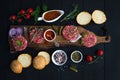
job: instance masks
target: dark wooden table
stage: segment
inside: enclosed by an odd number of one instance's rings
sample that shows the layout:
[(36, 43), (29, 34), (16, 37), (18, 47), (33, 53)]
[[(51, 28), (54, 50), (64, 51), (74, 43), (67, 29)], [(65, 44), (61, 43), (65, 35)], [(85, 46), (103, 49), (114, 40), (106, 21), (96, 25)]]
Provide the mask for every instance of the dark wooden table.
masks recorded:
[[(120, 75), (120, 66), (119, 59), (120, 61), (119, 55), (120, 57), (119, 51), (120, 31), (119, 33), (120, 27), (119, 20), (120, 16), (119, 13), (120, 11), (119, 2), (118, 0), (114, 1), (116, 0), (11, 0), (3, 0), (5, 1), (1, 1), (0, 10), (1, 10), (0, 17), (0, 34), (1, 38), (0, 43), (0, 50), (1, 54), (0, 63), (0, 79), (3, 80), (3, 79), (6, 80), (120, 80), (119, 73)], [(8, 33), (11, 23), (9, 20), (9, 16), (13, 14), (15, 14), (21, 9), (26, 9), (30, 7), (34, 8), (38, 5), (44, 4), (43, 3), (47, 4), (49, 9), (61, 9), (65, 11), (65, 13), (68, 13), (72, 8), (72, 4), (78, 4), (79, 6), (79, 10), (82, 11), (87, 11), (91, 13), (96, 9), (98, 9), (102, 10), (106, 13), (107, 17), (107, 21), (106, 23), (101, 25), (97, 25), (92, 22), (88, 25), (85, 28), (91, 31), (92, 31), (98, 35), (104, 35), (104, 30), (103, 32), (102, 27), (106, 27), (108, 29), (110, 36), (111, 34), (112, 39), (111, 43), (107, 44), (101, 44), (94, 46), (96, 47), (89, 48), (70, 46), (60, 47), (59, 49), (62, 49), (67, 52), (68, 56), (71, 54), (68, 54), (74, 50), (79, 50), (85, 54), (82, 55), (85, 55), (89, 53), (92, 54), (94, 54), (95, 50), (101, 48), (105, 50), (105, 54), (103, 59), (98, 61), (99, 62), (89, 65), (83, 61), (83, 62), (78, 65), (79, 67), (79, 71), (80, 72), (76, 73), (69, 71), (66, 67), (64, 71), (61, 70), (59, 71), (60, 68), (56, 66), (51, 62), (44, 70), (40, 71), (36, 70), (31, 66), (28, 68), (23, 70), (23, 73), (19, 75), (13, 73), (10, 69), (9, 65), (12, 60), (17, 58), (17, 56), (23, 52), (31, 53), (32, 57), (35, 57), (40, 50), (36, 50), (29, 48), (28, 48), (25, 50), (24, 51), (13, 54), (10, 53), (9, 48), (8, 37)], [(49, 24), (44, 22), (40, 22), (36, 25), (68, 25), (72, 23), (74, 25), (78, 25), (75, 20), (70, 20), (72, 21), (69, 21), (61, 23), (58, 21), (51, 24)], [(27, 20), (22, 23), (16, 25), (33, 25), (34, 23), (32, 19), (31, 20)], [(52, 49), (47, 49), (46, 51), (50, 53), (50, 56), (54, 50), (55, 50), (59, 48), (54, 48)]]

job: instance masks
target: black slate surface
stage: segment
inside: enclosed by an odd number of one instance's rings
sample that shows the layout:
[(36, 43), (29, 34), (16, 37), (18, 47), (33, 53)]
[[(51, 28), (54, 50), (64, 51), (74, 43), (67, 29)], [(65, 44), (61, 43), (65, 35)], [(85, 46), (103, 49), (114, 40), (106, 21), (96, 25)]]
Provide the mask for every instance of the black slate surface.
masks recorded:
[[(0, 6), (1, 11), (0, 16), (0, 37), (1, 35), (0, 44), (0, 50), (1, 54), (0, 61), (0, 79), (3, 80), (3, 79), (6, 80), (120, 80), (119, 73), (120, 75), (120, 64), (119, 59), (120, 61), (119, 55), (120, 57), (119, 51), (120, 31), (119, 33), (120, 27), (119, 22), (120, 14), (119, 16), (120, 9), (119, 4), (119, 0), (114, 1), (112, 0), (68, 0), (42, 0), (3, 0), (5, 1), (1, 1)], [(13, 54), (12, 55), (9, 51), (9, 46), (7, 36), (8, 38), (8, 32), (11, 24), (9, 20), (8, 20), (10, 15), (15, 14), (21, 9), (26, 9), (30, 7), (34, 8), (38, 5), (42, 5), (40, 4), (45, 3), (49, 6), (49, 9), (62, 9), (67, 13), (71, 10), (72, 6), (70, 6), (74, 3), (79, 5), (80, 12), (81, 11), (87, 11), (91, 13), (96, 9), (100, 9), (104, 11), (106, 13), (107, 17), (107, 21), (105, 24), (101, 25), (97, 25), (92, 22), (88, 25), (85, 28), (94, 32), (98, 35), (104, 35), (103, 30), (102, 32), (101, 27), (106, 27), (108, 30), (112, 38), (112, 39), (111, 43), (107, 44), (100, 44), (94, 47), (90, 48), (86, 48), (80, 47), (80, 48), (72, 46), (69, 46), (61, 47), (58, 49), (62, 49), (66, 51), (68, 55), (74, 50), (79, 50), (85, 54), (82, 55), (85, 55), (89, 53), (92, 54), (94, 54), (95, 50), (101, 48), (105, 50), (105, 52), (104, 59), (98, 61), (98, 63), (95, 63), (90, 65), (86, 64), (84, 60), (83, 61), (83, 62), (78, 65), (80, 70), (79, 73), (75, 73), (70, 71), (66, 68), (62, 67), (63, 70), (64, 68), (64, 71), (60, 70), (62, 69), (58, 67), (56, 67), (52, 62), (42, 71), (35, 70), (31, 65), (29, 68), (23, 70), (23, 73), (19, 75), (15, 74), (11, 71), (9, 67), (10, 63), (12, 60), (17, 58), (17, 56), (23, 52), (27, 52), (31, 54), (33, 58), (34, 57), (35, 57), (39, 51), (41, 51), (42, 50), (36, 51), (37, 50), (27, 48), (25, 51), (20, 52)], [(44, 22), (40, 22), (36, 25), (65, 25), (70, 24), (79, 25), (75, 22), (77, 21), (70, 20), (72, 21), (62, 22), (64, 23), (59, 23), (59, 21), (49, 24)], [(18, 25), (33, 25), (33, 20), (27, 20), (22, 23)], [(57, 48), (52, 49), (45, 50), (50, 53), (50, 56), (54, 50), (55, 50), (59, 48)], [(66, 65), (70, 63), (69, 61)]]

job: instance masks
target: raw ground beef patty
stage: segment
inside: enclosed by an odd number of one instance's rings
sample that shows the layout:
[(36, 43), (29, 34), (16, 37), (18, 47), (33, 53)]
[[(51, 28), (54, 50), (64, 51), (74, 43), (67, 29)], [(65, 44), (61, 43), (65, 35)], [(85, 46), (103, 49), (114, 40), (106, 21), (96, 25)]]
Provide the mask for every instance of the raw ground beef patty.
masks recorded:
[(44, 39), (43, 35), (44, 33), (43, 29), (40, 29), (35, 36), (33, 40), (32, 39), (36, 31), (35, 27), (34, 30), (33, 28), (30, 32), (30, 40), (31, 40), (35, 43), (41, 43), (45, 40)]
[(72, 25), (67, 25), (69, 26), (65, 26), (62, 31), (62, 34), (65, 39), (70, 41), (75, 40), (77, 39), (79, 35), (79, 31), (76, 29), (78, 28)]
[(91, 47), (95, 45), (97, 41), (96, 35), (93, 33), (89, 31), (88, 31), (85, 33), (84, 34), (81, 39), (82, 41), (83, 46), (87, 47)]
[(26, 38), (20, 35), (21, 36), (17, 36), (12, 39), (13, 45), (16, 51), (20, 51), (24, 50), (27, 46), (28, 42), (27, 42)]

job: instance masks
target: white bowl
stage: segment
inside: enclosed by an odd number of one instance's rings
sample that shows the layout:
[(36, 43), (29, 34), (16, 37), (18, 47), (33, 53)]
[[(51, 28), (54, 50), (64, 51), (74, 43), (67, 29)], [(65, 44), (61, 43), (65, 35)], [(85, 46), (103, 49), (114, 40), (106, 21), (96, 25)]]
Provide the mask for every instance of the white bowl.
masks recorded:
[[(44, 39), (49, 42), (53, 42), (56, 38), (56, 34), (54, 30), (52, 29), (47, 29), (44, 33)], [(52, 31), (54, 34), (54, 38), (52, 40), (48, 40), (46, 37), (46, 32), (48, 31)]]
[[(53, 52), (52, 57), (52, 62), (56, 65), (60, 66), (64, 65), (67, 61), (67, 54), (62, 50), (57, 50)], [(64, 60), (60, 63), (56, 61), (59, 61), (61, 58), (61, 56), (58, 56), (57, 55), (60, 55), (62, 53), (64, 56)], [(56, 57), (56, 60), (55, 57), (56, 55), (58, 57)], [(62, 57), (63, 59), (63, 56)]]
[[(64, 11), (62, 10), (51, 10), (44, 12), (42, 15), (42, 17), (38, 17), (38, 21), (41, 21), (42, 20), (49, 23), (57, 21), (64, 13)], [(46, 20), (44, 17), (45, 14), (49, 12), (53, 12), (51, 11), (56, 11), (60, 12), (60, 15), (56, 18), (52, 20)]]
[(70, 42), (74, 42), (73, 43), (78, 41), (82, 36), (79, 34), (77, 38), (75, 40), (71, 40)]
[[(76, 50), (77, 51), (73, 51), (71, 54), (71, 59), (74, 63), (78, 63), (82, 61), (83, 57), (82, 53), (81, 52)], [(72, 58), (73, 54), (76, 53), (76, 52), (80, 54), (80, 56), (81, 56), (79, 60), (77, 61)]]

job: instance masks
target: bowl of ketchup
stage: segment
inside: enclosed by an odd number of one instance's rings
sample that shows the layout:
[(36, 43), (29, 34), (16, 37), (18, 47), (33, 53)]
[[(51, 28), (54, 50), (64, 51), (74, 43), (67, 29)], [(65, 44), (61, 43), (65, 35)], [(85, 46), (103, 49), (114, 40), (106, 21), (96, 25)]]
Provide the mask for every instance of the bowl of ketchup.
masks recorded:
[(47, 29), (44, 33), (44, 39), (49, 42), (53, 42), (55, 40), (56, 36), (56, 34), (54, 30), (52, 29)]

